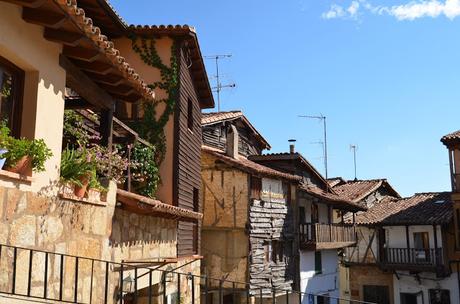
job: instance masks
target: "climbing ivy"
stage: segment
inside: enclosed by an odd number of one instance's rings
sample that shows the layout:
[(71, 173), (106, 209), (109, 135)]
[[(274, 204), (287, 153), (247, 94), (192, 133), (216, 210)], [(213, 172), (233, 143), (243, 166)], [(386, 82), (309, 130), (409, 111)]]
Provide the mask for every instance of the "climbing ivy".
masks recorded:
[[(157, 51), (154, 38), (148, 38), (132, 36), (132, 48), (146, 64), (160, 70), (161, 80), (149, 85), (150, 89), (160, 89), (165, 91), (167, 97), (162, 99), (158, 99), (153, 102), (142, 102), (143, 119), (133, 123), (132, 127), (138, 132), (140, 136), (146, 139), (156, 147), (156, 157), (157, 164), (160, 164), (164, 158), (166, 150), (166, 140), (164, 130), (167, 123), (172, 113), (174, 112), (179, 93), (179, 65), (176, 54), (179, 46), (179, 39), (174, 39), (171, 48), (171, 54), (169, 66), (163, 63)], [(158, 117), (157, 108), (161, 104), (165, 105), (163, 112)]]

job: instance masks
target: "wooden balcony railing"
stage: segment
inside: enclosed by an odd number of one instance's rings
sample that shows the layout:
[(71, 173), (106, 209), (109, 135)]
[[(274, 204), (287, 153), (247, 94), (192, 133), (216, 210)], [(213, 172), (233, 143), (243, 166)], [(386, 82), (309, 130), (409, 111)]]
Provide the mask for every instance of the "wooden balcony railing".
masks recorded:
[(301, 223), (299, 231), (300, 238), (300, 242), (304, 247), (312, 244), (316, 244), (316, 248), (320, 248), (324, 247), (324, 249), (331, 248), (337, 248), (349, 246), (357, 241), (356, 233), (354, 225), (334, 224), (323, 224)]
[(383, 250), (384, 255), (381, 259), (381, 263), (387, 265), (422, 266), (435, 267), (444, 265), (443, 256), (443, 252), (441, 247), (436, 249), (432, 248), (427, 249), (405, 248), (387, 248)]

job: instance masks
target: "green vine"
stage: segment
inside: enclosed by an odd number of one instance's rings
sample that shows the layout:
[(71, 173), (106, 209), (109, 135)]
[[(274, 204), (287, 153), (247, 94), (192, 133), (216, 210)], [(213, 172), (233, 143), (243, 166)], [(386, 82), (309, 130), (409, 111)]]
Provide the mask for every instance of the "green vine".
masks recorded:
[[(155, 38), (147, 38), (131, 37), (133, 49), (147, 65), (159, 69), (161, 77), (161, 80), (149, 85), (150, 89), (160, 89), (165, 91), (167, 97), (162, 99), (158, 99), (153, 102), (142, 102), (143, 115), (143, 119), (133, 123), (132, 127), (138, 132), (140, 136), (146, 139), (156, 147), (156, 153), (155, 158), (158, 165), (163, 161), (166, 150), (166, 140), (164, 130), (169, 119), (175, 108), (179, 95), (179, 65), (176, 53), (179, 46), (179, 42), (176, 38), (171, 45), (171, 54), (169, 67), (163, 63), (155, 47)], [(157, 111), (157, 106), (162, 103), (166, 104), (162, 114), (158, 116)]]

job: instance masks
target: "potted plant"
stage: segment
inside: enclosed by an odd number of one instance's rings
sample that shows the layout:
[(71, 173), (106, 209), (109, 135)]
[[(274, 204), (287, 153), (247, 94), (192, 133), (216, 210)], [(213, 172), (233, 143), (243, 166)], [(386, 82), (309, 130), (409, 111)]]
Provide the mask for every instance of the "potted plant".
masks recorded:
[(88, 199), (95, 201), (101, 201), (101, 193), (107, 190), (100, 184), (95, 167), (91, 172), (90, 179), (88, 186)]
[(37, 172), (41, 172), (45, 170), (44, 165), (47, 160), (52, 156), (52, 153), (45, 143), (43, 139), (39, 139), (29, 140), (24, 138), (18, 139), (11, 137), (7, 138), (6, 150), (8, 151), (2, 154), (6, 159), (7, 170), (16, 173), (24, 175), (31, 175), (32, 171)]
[(7, 125), (7, 123), (4, 119), (0, 124), (0, 169), (3, 169), (3, 167), (6, 161), (6, 158), (2, 155), (7, 152), (7, 147), (8, 141), (10, 137), (10, 130)]
[(76, 196), (81, 198), (85, 196), (90, 180), (91, 173), (94, 167), (91, 163), (87, 161), (86, 156), (85, 150), (75, 150), (67, 148), (62, 152), (61, 158), (60, 173), (61, 182), (66, 185), (70, 185), (74, 186), (74, 193)]

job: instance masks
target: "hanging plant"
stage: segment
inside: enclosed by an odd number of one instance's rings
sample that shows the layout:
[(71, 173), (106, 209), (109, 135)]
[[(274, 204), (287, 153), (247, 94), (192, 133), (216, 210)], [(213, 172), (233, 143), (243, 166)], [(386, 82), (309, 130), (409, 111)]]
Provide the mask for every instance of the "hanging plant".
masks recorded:
[[(171, 115), (174, 111), (179, 95), (179, 66), (176, 54), (178, 49), (179, 39), (174, 39), (171, 48), (171, 53), (169, 66), (163, 63), (155, 47), (155, 39), (151, 38), (147, 39), (134, 36), (131, 37), (133, 49), (147, 65), (159, 69), (161, 77), (161, 80), (149, 85), (150, 89), (161, 89), (167, 94), (166, 98), (155, 100), (155, 102), (142, 102), (142, 109), (144, 114), (142, 119), (132, 124), (132, 126), (139, 134), (139, 135), (147, 140), (156, 147), (155, 152), (155, 160), (158, 165), (163, 161), (166, 150), (166, 139), (164, 131)], [(157, 108), (159, 104), (164, 104), (165, 108), (161, 114), (157, 113)]]

